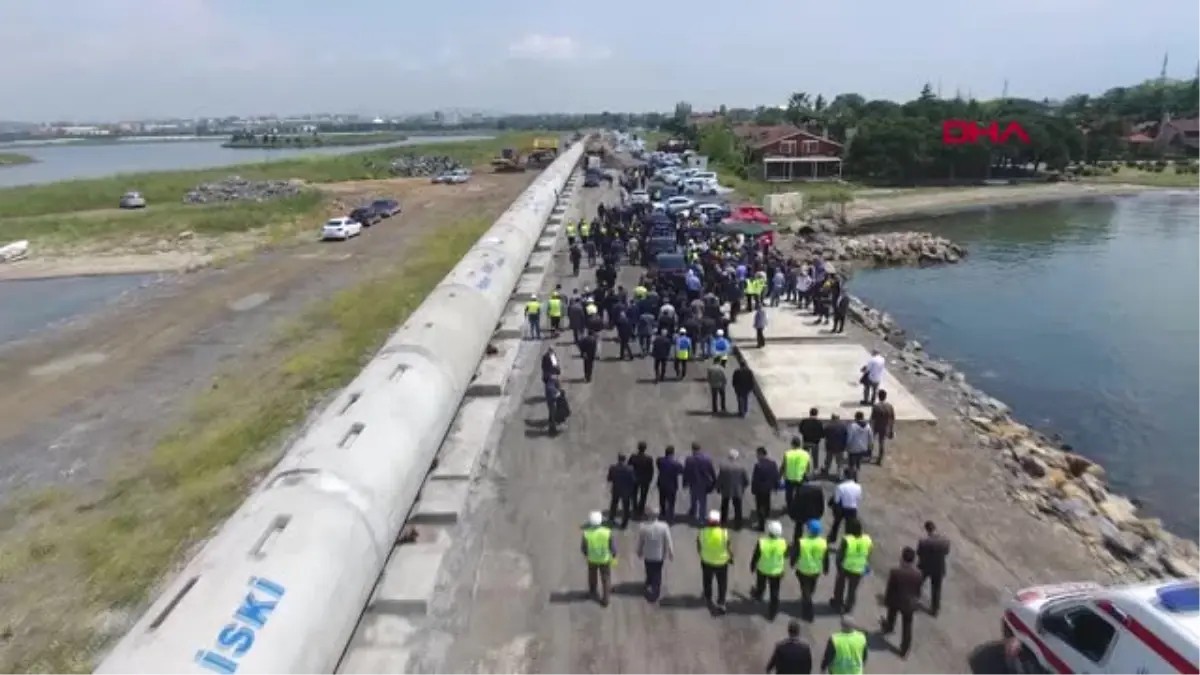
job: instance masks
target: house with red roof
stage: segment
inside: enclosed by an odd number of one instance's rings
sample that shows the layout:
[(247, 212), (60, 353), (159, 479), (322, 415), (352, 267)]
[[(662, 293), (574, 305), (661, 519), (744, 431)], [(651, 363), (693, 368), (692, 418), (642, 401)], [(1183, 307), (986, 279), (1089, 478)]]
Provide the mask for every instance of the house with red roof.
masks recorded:
[(844, 149), (843, 145), (824, 136), (790, 124), (765, 126), (741, 125), (734, 128), (734, 132), (746, 146), (750, 164), (758, 164), (761, 168), (761, 175), (767, 182), (789, 182), (815, 180), (834, 180), (841, 179)]

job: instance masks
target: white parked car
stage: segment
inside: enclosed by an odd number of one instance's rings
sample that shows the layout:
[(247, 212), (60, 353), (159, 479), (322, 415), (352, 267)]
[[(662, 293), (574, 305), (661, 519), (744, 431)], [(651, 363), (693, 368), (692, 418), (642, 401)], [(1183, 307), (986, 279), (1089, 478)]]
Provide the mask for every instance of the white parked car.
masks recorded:
[(630, 193), (630, 202), (635, 205), (644, 204), (650, 204), (650, 197), (648, 192), (643, 189), (637, 189)]
[(118, 206), (123, 209), (138, 209), (146, 207), (146, 199), (138, 192), (132, 191), (124, 194), (121, 198)]
[(665, 208), (668, 213), (677, 213), (683, 210), (690, 209), (695, 206), (695, 201), (687, 197), (679, 196), (667, 198), (664, 204)]
[(362, 232), (363, 228), (362, 224), (355, 220), (347, 217), (339, 217), (328, 220), (323, 227), (322, 234), (322, 240), (347, 240), (353, 237), (359, 236)]

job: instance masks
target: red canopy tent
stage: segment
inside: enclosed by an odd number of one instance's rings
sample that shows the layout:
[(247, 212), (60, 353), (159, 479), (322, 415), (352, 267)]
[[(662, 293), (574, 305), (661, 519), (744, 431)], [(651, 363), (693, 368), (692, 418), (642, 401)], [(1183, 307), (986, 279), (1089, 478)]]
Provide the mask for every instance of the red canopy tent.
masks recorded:
[(759, 206), (751, 204), (743, 204), (736, 207), (729, 217), (729, 220), (744, 222), (749, 222), (765, 224), (769, 224), (772, 222), (770, 217)]

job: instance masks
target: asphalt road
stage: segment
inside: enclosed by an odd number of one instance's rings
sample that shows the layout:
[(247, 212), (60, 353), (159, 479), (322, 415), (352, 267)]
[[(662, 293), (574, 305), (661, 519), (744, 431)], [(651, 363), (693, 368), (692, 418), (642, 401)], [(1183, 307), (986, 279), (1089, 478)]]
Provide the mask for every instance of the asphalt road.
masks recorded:
[[(636, 524), (616, 536), (621, 559), (614, 573), (614, 598), (606, 609), (586, 599), (586, 568), (579, 551), (580, 529), (590, 511), (607, 508), (606, 469), (619, 452), (632, 452), (639, 439), (647, 441), (656, 457), (670, 443), (684, 456), (693, 440), (720, 461), (731, 447), (741, 450), (746, 463), (760, 444), (778, 458), (787, 440), (770, 427), (756, 402), (748, 419), (710, 417), (706, 387), (695, 372), (687, 381), (654, 384), (649, 361), (614, 362), (615, 344), (605, 342), (593, 383), (583, 383), (581, 364), (566, 341), (559, 340), (565, 384), (573, 412), (569, 427), (554, 438), (547, 435), (535, 347), (530, 347), (507, 426), (478, 485), (473, 506), (457, 536), (459, 561), (448, 566), (449, 594), (437, 604), (421, 672), (694, 673), (761, 672), (774, 642), (782, 638), (788, 617), (798, 615), (799, 588), (793, 576), (784, 581), (782, 615), (769, 624), (762, 605), (750, 600), (749, 557), (758, 534), (747, 529), (735, 535), (736, 564), (731, 577), (728, 615), (712, 616), (700, 601), (700, 569), (692, 526), (674, 525), (676, 559), (667, 566), (663, 601), (656, 607), (641, 598), (641, 565), (634, 555)], [(878, 571), (863, 582), (854, 616), (871, 633), (868, 672), (1000, 672), (997, 646), (1002, 608), (1011, 590), (1030, 583), (1071, 577), (1083, 560), (1068, 541), (1053, 549), (1029, 545), (1052, 535), (1033, 518), (1000, 512), (972, 459), (949, 467), (941, 452), (965, 452), (946, 440), (945, 426), (901, 428), (890, 452), (896, 467), (867, 468), (863, 521), (876, 542), (871, 565)], [(941, 616), (916, 615), (914, 650), (906, 660), (894, 654), (888, 639), (875, 634), (886, 570), (898, 561), (903, 546), (915, 544), (925, 519), (939, 521), (954, 545)], [(817, 620), (803, 629), (817, 659), (839, 619), (827, 604), (834, 580), (828, 575), (818, 584)], [(583, 192), (591, 210), (600, 198), (615, 199), (607, 187)], [(558, 279), (566, 289), (593, 282), (589, 275), (585, 280)], [(632, 284), (636, 269), (622, 272), (622, 283)], [(556, 271), (563, 276), (566, 257), (559, 256)]]

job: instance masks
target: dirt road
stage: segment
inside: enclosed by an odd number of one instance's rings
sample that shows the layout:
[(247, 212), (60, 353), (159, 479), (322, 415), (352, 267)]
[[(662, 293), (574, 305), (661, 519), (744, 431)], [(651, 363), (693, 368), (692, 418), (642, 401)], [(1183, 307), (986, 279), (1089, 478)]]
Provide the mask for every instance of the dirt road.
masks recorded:
[[(718, 461), (733, 447), (748, 457), (761, 445), (778, 458), (787, 439), (769, 426), (757, 402), (748, 418), (711, 417), (706, 386), (693, 372), (687, 380), (653, 384), (648, 360), (614, 361), (615, 344), (605, 342), (593, 383), (583, 383), (581, 365), (567, 340), (557, 342), (573, 414), (568, 430), (548, 438), (534, 348), (529, 349), (507, 426), (479, 482), (474, 505), (456, 533), (457, 562), (447, 563), (447, 594), (427, 626), (419, 672), (654, 672), (697, 673), (761, 672), (773, 642), (782, 638), (787, 617), (798, 613), (798, 586), (793, 578), (784, 582), (783, 616), (768, 624), (762, 606), (750, 600), (749, 556), (758, 534), (747, 530), (735, 534), (735, 571), (731, 574), (729, 615), (712, 617), (700, 601), (700, 572), (693, 527), (684, 523), (673, 526), (677, 558), (667, 566), (665, 596), (659, 607), (647, 603), (640, 595), (641, 565), (634, 555), (636, 524), (616, 534), (620, 561), (614, 573), (615, 597), (607, 609), (587, 600), (585, 569), (579, 550), (580, 528), (590, 511), (607, 508), (606, 469), (619, 452), (632, 452), (638, 440), (646, 440), (656, 456), (670, 443), (682, 454), (696, 441)], [(873, 632), (868, 672), (999, 672), (996, 646), (1002, 609), (1010, 590), (1033, 583), (1096, 576), (1084, 547), (1013, 505), (989, 476), (994, 469), (959, 425), (948, 422), (935, 426), (900, 427), (886, 466), (865, 470), (864, 524), (875, 539), (874, 574), (864, 581), (854, 615), (869, 630), (877, 626), (878, 604), (887, 569), (898, 561), (902, 547), (915, 544), (925, 519), (936, 521), (954, 546), (941, 616), (917, 615), (914, 652), (903, 661)], [(818, 618), (803, 636), (813, 644), (817, 659), (838, 618), (826, 605), (834, 580), (825, 576), (818, 586)], [(568, 289), (595, 282), (589, 275), (583, 279), (556, 278)], [(620, 281), (631, 286), (636, 272), (625, 270)], [(941, 419), (950, 420), (948, 412), (928, 402)], [(556, 267), (561, 278), (566, 263), (561, 253)]]
[(192, 395), (209, 387), (217, 373), (270, 355), (262, 353), (274, 327), (323, 298), (392, 264), (414, 239), (440, 225), (461, 218), (500, 213), (534, 176), (481, 174), (466, 186), (430, 185), (428, 179), (398, 179), (332, 185), (337, 209), (371, 196), (392, 196), (403, 202), (404, 214), (369, 228), (361, 238), (344, 243), (308, 244), (262, 253), (249, 260), (182, 276), (130, 295), (116, 307), (0, 351), (0, 467), (0, 494), (7, 498), (16, 492), (76, 484), (108, 475), (115, 464), (140, 459), (174, 423)]

